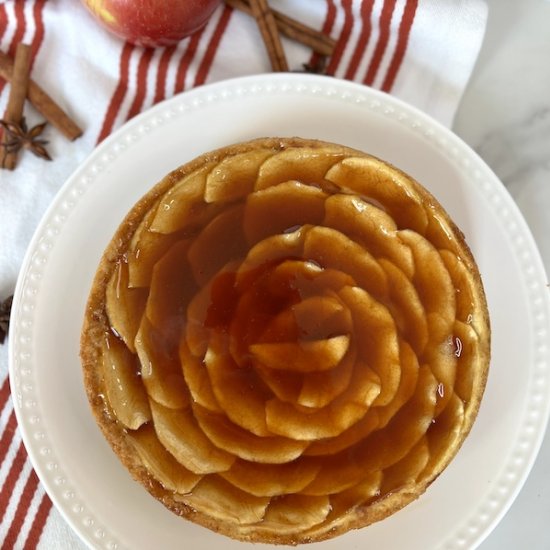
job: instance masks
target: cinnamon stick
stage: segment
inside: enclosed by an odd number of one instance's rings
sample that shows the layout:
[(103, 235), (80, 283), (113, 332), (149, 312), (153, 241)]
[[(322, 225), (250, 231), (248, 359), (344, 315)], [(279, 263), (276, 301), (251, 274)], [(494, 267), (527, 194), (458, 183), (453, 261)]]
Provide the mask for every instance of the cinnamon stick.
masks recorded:
[(271, 62), (273, 71), (278, 72), (283, 72), (288, 71), (288, 66), (285, 54), (281, 43), (279, 34), (274, 16), (266, 0), (250, 0), (250, 5), (254, 18), (255, 18)]
[[(16, 52), (10, 91), (5, 116), (6, 122), (11, 122), (16, 124), (20, 123), (22, 118), (25, 100), (28, 88), (31, 59), (31, 47), (25, 44), (19, 43), (16, 48)], [(0, 164), (2, 168), (12, 170), (16, 167), (17, 161), (17, 151), (9, 151), (4, 146), (0, 153)], [(9, 139), (5, 131), (2, 137), (2, 144), (6, 145)]]
[[(27, 94), (28, 99), (33, 105), (46, 119), (49, 122), (71, 141), (82, 135), (82, 131), (78, 126), (48, 94), (30, 78), (28, 85)], [(7, 54), (0, 52), (0, 76), (6, 80), (12, 82), (14, 74), (14, 63)]]
[[(331, 56), (335, 47), (336, 41), (326, 34), (302, 23), (274, 9), (271, 9), (276, 21), (277, 27), (281, 34), (302, 44), (310, 48), (321, 55), (329, 57)], [(231, 7), (252, 16), (252, 11), (247, 0), (225, 0), (225, 3)]]

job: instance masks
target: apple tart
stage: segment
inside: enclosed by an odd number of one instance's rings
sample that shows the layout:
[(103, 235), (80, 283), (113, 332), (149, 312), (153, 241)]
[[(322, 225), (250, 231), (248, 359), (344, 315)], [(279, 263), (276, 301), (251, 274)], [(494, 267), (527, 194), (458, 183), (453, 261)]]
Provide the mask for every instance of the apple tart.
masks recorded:
[(107, 440), (134, 478), (171, 511), (217, 532), (244, 541), (295, 544), (323, 540), (386, 518), (418, 497), (452, 460), (473, 425), (486, 383), (490, 352), (490, 329), (486, 301), (478, 268), (460, 230), (430, 193), (405, 173), (377, 158), (343, 146), (314, 140), (265, 138), (222, 148), (201, 156), (168, 174), (134, 206), (114, 235), (101, 260), (87, 305), (80, 344), (85, 385), (94, 415)]

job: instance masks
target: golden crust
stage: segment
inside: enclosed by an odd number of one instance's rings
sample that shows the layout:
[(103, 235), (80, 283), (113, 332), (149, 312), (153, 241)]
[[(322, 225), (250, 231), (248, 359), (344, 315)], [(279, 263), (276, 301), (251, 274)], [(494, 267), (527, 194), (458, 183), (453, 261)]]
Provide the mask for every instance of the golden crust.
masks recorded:
[[(175, 513), (212, 530), (239, 540), (280, 544), (294, 544), (318, 541), (333, 537), (352, 529), (363, 527), (387, 517), (419, 497), (451, 461), (467, 436), (477, 415), (487, 378), (490, 350), (490, 334), (488, 310), (478, 268), (461, 232), (432, 195), (424, 188), (407, 175), (386, 163), (357, 150), (316, 140), (296, 138), (264, 138), (222, 148), (203, 155), (171, 172), (149, 191), (132, 209), (122, 222), (108, 246), (98, 267), (86, 308), (80, 347), (85, 387), (92, 411), (106, 439), (132, 476), (169, 509)], [(347, 157), (368, 158), (399, 175), (421, 202), (437, 213), (441, 221), (451, 233), (452, 247), (458, 251), (459, 261), (466, 268), (474, 301), (471, 315), (477, 335), (476, 359), (478, 366), (468, 399), (464, 403), (463, 419), (456, 437), (452, 440), (448, 450), (442, 453), (431, 475), (404, 486), (398, 486), (379, 498), (372, 498), (357, 506), (331, 523), (303, 531), (267, 530), (222, 519), (196, 508), (158, 481), (144, 464), (143, 459), (128, 434), (128, 429), (118, 419), (109, 400), (102, 364), (106, 335), (113, 332), (107, 311), (106, 300), (109, 285), (117, 268), (126, 256), (136, 231), (148, 213), (157, 206), (161, 198), (181, 180), (210, 164), (219, 165), (223, 160), (240, 154), (266, 150), (280, 152), (291, 148), (328, 150)]]

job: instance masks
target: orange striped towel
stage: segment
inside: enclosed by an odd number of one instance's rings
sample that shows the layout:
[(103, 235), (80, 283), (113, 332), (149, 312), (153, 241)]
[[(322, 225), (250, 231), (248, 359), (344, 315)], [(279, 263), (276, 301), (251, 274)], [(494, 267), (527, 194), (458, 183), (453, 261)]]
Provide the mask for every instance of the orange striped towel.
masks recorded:
[[(13, 55), (18, 41), (31, 44), (34, 56), (32, 77), (63, 106), (86, 132), (72, 144), (52, 130), (49, 149), (56, 161), (47, 164), (31, 155), (23, 155), (15, 173), (0, 172), (0, 219), (3, 223), (0, 250), (0, 300), (12, 293), (25, 249), (39, 220), (58, 188), (97, 144), (132, 117), (164, 99), (202, 84), (243, 75), (270, 72), (270, 65), (253, 19), (222, 4), (204, 29), (172, 48), (146, 49), (124, 43), (101, 28), (76, 0), (0, 0), (0, 49)], [(338, 78), (350, 79), (396, 95), (450, 126), (482, 43), (488, 9), (482, 0), (292, 0), (270, 0), (273, 7), (330, 35), (336, 40), (336, 48), (327, 65), (327, 73)], [(18, 433), (7, 375), (7, 344), (0, 346), (0, 550), (11, 548), (77, 549), (83, 547), (52, 505), (32, 469)], [(283, 42), (292, 71), (316, 60), (310, 50), (285, 38)], [(5, 110), (9, 88), (0, 78), (0, 114)], [(25, 112), (32, 125), (41, 118), (29, 107)]]

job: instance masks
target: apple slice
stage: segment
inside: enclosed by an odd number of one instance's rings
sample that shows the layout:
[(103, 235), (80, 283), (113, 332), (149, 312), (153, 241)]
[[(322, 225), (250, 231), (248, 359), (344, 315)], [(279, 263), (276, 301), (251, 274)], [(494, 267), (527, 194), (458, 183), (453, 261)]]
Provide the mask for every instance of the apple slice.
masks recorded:
[[(207, 205), (204, 201), (204, 193), (207, 175), (215, 166), (216, 162), (210, 162), (191, 173), (170, 187), (160, 200), (156, 214), (149, 229), (153, 232), (168, 234), (187, 228), (202, 225), (214, 212), (219, 211), (219, 207), (212, 208), (213, 205)], [(176, 172), (167, 177), (174, 178), (178, 177)]]
[(147, 298), (147, 290), (138, 288), (128, 288), (129, 284), (128, 265), (125, 261), (119, 261), (116, 265), (115, 269), (106, 287), (106, 309), (109, 320), (111, 326), (121, 338), (131, 352), (135, 353), (135, 347), (134, 342), (145, 307)]
[(463, 258), (464, 253), (461, 249), (459, 243), (460, 242), (455, 236), (457, 231), (451, 227), (451, 222), (446, 218), (444, 214), (439, 213), (432, 209), (430, 212), (429, 224), (426, 230), (423, 234), (439, 251), (446, 250), (458, 258)]
[(204, 196), (206, 203), (221, 202), (226, 202), (244, 197), (250, 193), (254, 188), (259, 169), (262, 162), (273, 154), (273, 150), (255, 150), (226, 157), (211, 170), (207, 176)]
[[(396, 463), (385, 470), (381, 493), (386, 494), (397, 489), (402, 489), (409, 485), (415, 484), (418, 477), (427, 465), (430, 458), (431, 453), (426, 435), (419, 440), (419, 441), (410, 451), (406, 456)], [(433, 472), (432, 468), (429, 472)]]
[(151, 419), (151, 415), (147, 395), (138, 373), (139, 367), (136, 356), (130, 352), (126, 346), (112, 334), (106, 334), (102, 347), (103, 369), (104, 382), (109, 403), (117, 419), (125, 426), (131, 430), (135, 430)]
[(448, 250), (439, 250), (439, 253), (451, 278), (455, 290), (456, 302), (456, 319), (465, 323), (476, 325), (476, 320), (472, 318), (472, 312), (474, 308), (475, 299), (472, 290), (475, 286), (471, 272), (469, 271), (465, 262)]
[(426, 466), (426, 471), (429, 475), (435, 470), (440, 470), (441, 464), (447, 462), (452, 453), (450, 450), (455, 448), (456, 444), (460, 437), (465, 418), (465, 414), (464, 403), (454, 392), (448, 402), (446, 407), (429, 427), (427, 431), (427, 437), (429, 448), (430, 458)]
[(400, 340), (399, 345), (399, 353), (401, 369), (401, 374), (398, 388), (392, 400), (384, 406), (378, 407), (378, 412), (379, 428), (383, 428), (400, 409), (413, 395), (418, 381), (419, 363), (416, 355), (409, 344), (405, 340)]
[(309, 410), (299, 409), (293, 405), (273, 399), (266, 403), (266, 421), (268, 429), (273, 433), (298, 440), (313, 441), (323, 438), (335, 437), (349, 428), (363, 417), (380, 392), (380, 379), (369, 367), (361, 363), (356, 363), (353, 376), (349, 385), (349, 389), (324, 408)]
[(271, 369), (266, 367), (259, 363), (253, 362), (253, 368), (260, 378), (279, 400), (291, 403), (296, 403), (299, 397), (304, 378), (304, 374), (299, 372), (293, 372)]
[(267, 507), (270, 501), (270, 497), (256, 497), (237, 488), (218, 476), (207, 476), (201, 480), (189, 495), (174, 495), (175, 500), (181, 501), (195, 510), (222, 521), (227, 521), (241, 525), (255, 524), (263, 520)]
[(241, 284), (242, 279), (249, 277), (251, 272), (270, 263), (290, 258), (298, 258), (302, 257), (303, 242), (306, 234), (309, 230), (309, 226), (301, 226), (291, 231), (270, 236), (259, 242), (250, 249), (238, 270), (237, 277), (237, 283)]
[(456, 317), (456, 292), (450, 275), (437, 249), (423, 237), (411, 231), (403, 230), (398, 233), (401, 241), (408, 245), (413, 254), (415, 266), (415, 272), (412, 281), (416, 288), (422, 303), (427, 313), (435, 312), (443, 319), (452, 324)]
[(328, 494), (333, 495), (349, 490), (361, 484), (366, 480), (375, 481), (376, 477), (373, 480), (374, 468), (367, 467), (353, 454), (348, 454), (347, 450), (342, 453), (328, 457), (324, 459), (322, 468), (315, 480), (302, 490), (303, 495), (320, 496)]
[(297, 342), (265, 343), (254, 344), (249, 346), (250, 352), (255, 359), (263, 365), (272, 369), (306, 373), (324, 371), (331, 369), (338, 365), (348, 350), (350, 342), (350, 335), (341, 335), (321, 340), (304, 340)]
[(290, 311), (293, 316), (302, 336), (310, 339), (325, 338), (330, 334), (338, 332), (343, 334), (351, 332), (351, 318), (338, 298), (336, 294), (326, 294), (324, 295), (315, 295), (304, 299), (300, 302), (291, 306)]
[(183, 238), (180, 233), (168, 234), (154, 233), (150, 231), (150, 226), (155, 216), (158, 206), (154, 205), (147, 213), (137, 228), (133, 236), (129, 246), (127, 256), (129, 275), (129, 287), (134, 288), (149, 287), (153, 269), (156, 263), (172, 245), (175, 242)]
[(173, 352), (171, 344), (166, 342), (162, 334), (154, 328), (145, 315), (135, 340), (135, 344), (141, 365), (141, 378), (148, 394), (156, 401), (167, 407), (177, 409), (185, 406), (189, 403), (188, 390), (182, 373), (178, 355)]
[(303, 184), (297, 181), (287, 181), (274, 186), (254, 192), (247, 197), (244, 218), (244, 231), (248, 244), (253, 245), (270, 236), (287, 232), (298, 226), (309, 224), (318, 224), (322, 222), (324, 215), (324, 203), (327, 196), (323, 191), (316, 187)]
[(386, 274), (377, 261), (365, 248), (335, 229), (318, 226), (309, 230), (304, 243), (304, 258), (313, 260), (323, 267), (327, 267), (347, 273), (355, 280), (357, 285), (363, 288), (371, 294), (379, 299), (386, 296), (388, 292), (388, 283)]
[(309, 456), (321, 456), (332, 455), (349, 448), (365, 438), (378, 428), (379, 423), (378, 416), (378, 412), (379, 408), (371, 408), (363, 417), (350, 427), (337, 436), (312, 442), (308, 448), (304, 451), (304, 455)]
[(185, 321), (185, 312), (189, 302), (197, 289), (190, 266), (187, 260), (187, 256), (190, 244), (186, 238), (173, 244), (171, 248), (159, 259), (153, 270), (146, 310), (146, 314), (150, 322), (167, 338), (177, 343)]
[(399, 333), (412, 347), (418, 356), (422, 354), (429, 339), (426, 312), (416, 289), (413, 284), (400, 269), (389, 261), (381, 258), (379, 262), (388, 277), (389, 295), (387, 306), (396, 324)]
[(209, 348), (205, 356), (205, 360), (215, 397), (220, 406), (232, 422), (258, 436), (264, 436), (275, 435), (267, 429), (265, 415), (265, 401), (272, 396), (265, 389), (257, 374), (249, 367), (239, 367), (225, 350), (213, 342), (214, 346)]
[(246, 492), (256, 496), (278, 496), (295, 493), (300, 491), (314, 480), (321, 467), (318, 460), (312, 458), (297, 460), (282, 464), (264, 464), (245, 461), (238, 458), (229, 470), (220, 474), (227, 481)]
[(409, 178), (399, 173), (395, 168), (385, 165), (375, 158), (355, 157), (349, 157), (334, 165), (326, 174), (326, 179), (365, 197), (367, 201), (371, 201), (376, 204), (381, 204), (382, 208), (388, 212), (397, 223), (400, 228), (407, 227), (423, 234), (428, 224), (428, 218), (422, 200), (412, 187)]
[(336, 295), (329, 292), (325, 295), (315, 295), (305, 298), (301, 301), (290, 306), (282, 311), (270, 322), (260, 338), (260, 342), (281, 342), (294, 340), (299, 338), (305, 340), (319, 340), (328, 338), (335, 334), (349, 334), (352, 329), (351, 317)]
[(256, 185), (256, 189), (263, 189), (270, 187), (287, 180), (294, 179), (303, 183), (308, 183), (320, 185), (325, 179), (325, 174), (329, 168), (339, 161), (344, 157), (344, 153), (333, 152), (329, 152), (316, 148), (288, 148), (266, 160), (262, 165), (259, 172)]
[(229, 469), (235, 460), (234, 456), (214, 446), (211, 442), (199, 428), (194, 418), (190, 407), (177, 410), (167, 408), (151, 400), (150, 404), (156, 433), (161, 443), (181, 465), (196, 474), (207, 474), (225, 471)]
[[(427, 432), (431, 425), (435, 426), (437, 422), (433, 423), (435, 408), (438, 382), (427, 366), (421, 366), (414, 395), (401, 408), (384, 429), (374, 431), (372, 434), (354, 446), (352, 451), (357, 464), (361, 465), (364, 472), (368, 472), (386, 468), (393, 465), (407, 455), (410, 451)], [(335, 460), (345, 460), (347, 449), (341, 456), (334, 455)], [(442, 427), (447, 426), (445, 422), (441, 422)]]
[(373, 405), (384, 405), (390, 402), (397, 390), (400, 378), (399, 349), (395, 323), (387, 308), (372, 297), (363, 289), (356, 287), (345, 287), (339, 293), (341, 300), (346, 304), (352, 315), (355, 329), (354, 342), (356, 342), (359, 359), (365, 362), (380, 377), (380, 393)]
[[(383, 478), (383, 472), (378, 471), (367, 474), (363, 480), (349, 488), (330, 496), (331, 511), (326, 519), (326, 523), (330, 523), (334, 526), (346, 521), (347, 516), (346, 514), (365, 503), (372, 498), (380, 495), (380, 490)], [(314, 536), (316, 532), (315, 528), (310, 534)]]
[(225, 415), (213, 413), (197, 404), (192, 404), (195, 416), (201, 428), (211, 441), (219, 448), (248, 461), (269, 464), (281, 464), (293, 461), (300, 456), (307, 447), (309, 443), (280, 437), (259, 437), (231, 422)]
[(325, 206), (326, 212), (322, 225), (330, 227), (349, 236), (365, 247), (374, 258), (387, 258), (404, 272), (408, 278), (412, 278), (415, 266), (411, 250), (397, 237), (397, 227), (394, 220), (384, 211), (356, 196), (350, 195), (333, 195), (327, 199)]
[(297, 529), (301, 531), (311, 528), (325, 521), (329, 514), (331, 509), (330, 501), (328, 496), (312, 496), (300, 494), (286, 495), (273, 500), (270, 505), (265, 516), (265, 520), (259, 528), (268, 532), (280, 533), (293, 532)]
[(456, 378), (454, 390), (459, 397), (466, 403), (472, 399), (472, 389), (480, 386), (479, 381), (480, 371), (475, 368), (480, 366), (479, 355), (479, 338), (475, 330), (471, 325), (456, 321), (454, 327), (454, 339), (455, 347), (454, 354), (457, 359), (457, 372), (460, 372), (460, 376)]
[(189, 249), (188, 256), (196, 282), (201, 286), (205, 284), (227, 263), (244, 257), (247, 247), (242, 230), (242, 221), (244, 209), (244, 205), (234, 205), (217, 216), (197, 235)]
[(303, 382), (296, 402), (302, 406), (312, 408), (320, 408), (328, 405), (348, 388), (351, 382), (356, 358), (356, 353), (351, 348), (341, 361), (339, 365), (334, 368), (327, 371), (319, 372), (312, 372), (303, 376)]
[(180, 360), (184, 377), (193, 401), (193, 403), (197, 404), (212, 412), (223, 412), (214, 395), (207, 369), (202, 360), (196, 357), (190, 352), (186, 343), (183, 339), (180, 345)]
[(153, 427), (149, 424), (143, 426), (138, 430), (127, 434), (147, 470), (168, 490), (183, 494), (190, 492), (202, 477), (190, 471), (180, 464), (165, 448), (160, 442)]

